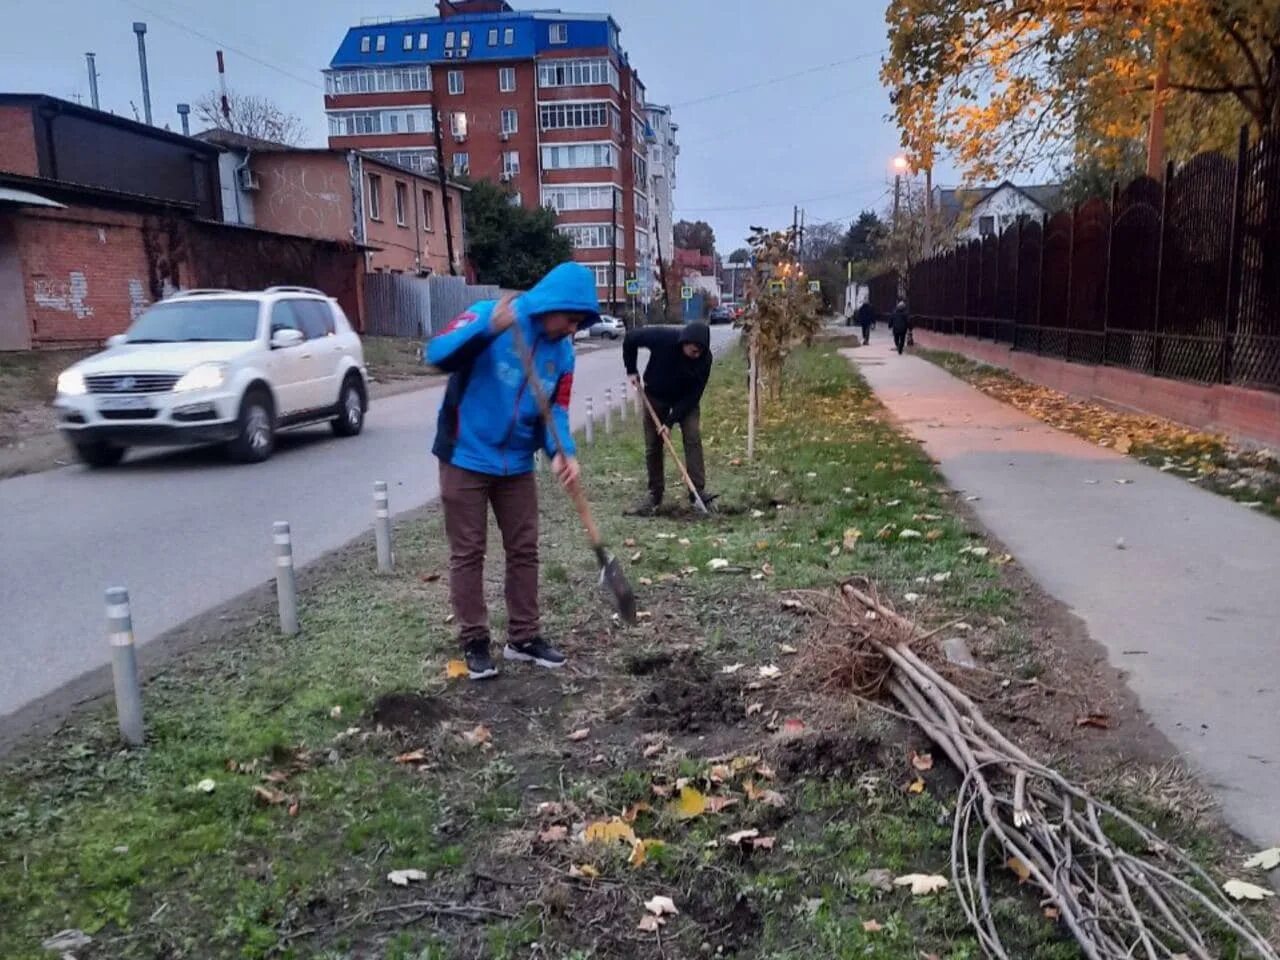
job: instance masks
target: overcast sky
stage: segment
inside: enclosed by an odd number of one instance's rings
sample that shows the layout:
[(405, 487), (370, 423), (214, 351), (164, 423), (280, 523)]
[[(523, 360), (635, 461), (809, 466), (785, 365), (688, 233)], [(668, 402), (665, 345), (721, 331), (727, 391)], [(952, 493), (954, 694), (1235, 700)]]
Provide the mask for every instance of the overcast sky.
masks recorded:
[[(806, 208), (809, 222), (851, 218), (864, 208), (884, 209), (892, 190), (889, 161), (898, 148), (897, 130), (885, 118), (890, 106), (877, 74), (887, 37), (881, 0), (513, 0), (516, 8), (610, 12), (622, 28), (622, 41), (654, 101), (672, 104), (682, 150), (678, 164), (677, 215), (711, 222), (722, 254), (741, 244), (751, 223), (777, 228), (790, 223), (793, 203)], [(0, 91), (45, 93), (90, 102), (84, 52), (96, 52), (102, 108), (130, 116), (141, 101), (133, 20), (146, 20), (153, 109), (156, 122), (180, 129), (175, 103), (194, 100), (217, 84), (215, 49), (225, 49), (231, 88), (270, 96), (305, 120), (310, 143), (324, 143), (322, 71), (348, 28), (363, 17), (435, 14), (434, 3), (399, 0), (220, 0), (47, 0), (40, 2), (5, 0), (0, 45)], [(953, 182), (954, 171), (939, 169), (938, 182)]]

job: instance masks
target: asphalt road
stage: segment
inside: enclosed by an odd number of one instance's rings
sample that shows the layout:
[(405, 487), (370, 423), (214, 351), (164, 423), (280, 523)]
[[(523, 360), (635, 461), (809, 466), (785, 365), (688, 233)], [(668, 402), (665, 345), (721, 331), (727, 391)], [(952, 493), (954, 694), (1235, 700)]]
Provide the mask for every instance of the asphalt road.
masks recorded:
[[(305, 564), (367, 532), (372, 522), (372, 483), (387, 480), (394, 513), (415, 509), (438, 497), (436, 464), (430, 453), (442, 386), (383, 399), (373, 404), (361, 437), (336, 440), (325, 426), (283, 435), (274, 459), (256, 466), (231, 465), (215, 450), (134, 454), (118, 469), (92, 473), (75, 466), (0, 482), (0, 728), (18, 711), (109, 662), (102, 595), (107, 587), (121, 585), (130, 590), (136, 638), (140, 644), (273, 579), (271, 523), (287, 519), (292, 525), (296, 563)], [(588, 395), (600, 411), (606, 386), (613, 388), (617, 405), (624, 376), (618, 344), (613, 344), (579, 356), (571, 414), (575, 426), (581, 424)], [(714, 330), (713, 344), (722, 345), (735, 336), (729, 327)]]

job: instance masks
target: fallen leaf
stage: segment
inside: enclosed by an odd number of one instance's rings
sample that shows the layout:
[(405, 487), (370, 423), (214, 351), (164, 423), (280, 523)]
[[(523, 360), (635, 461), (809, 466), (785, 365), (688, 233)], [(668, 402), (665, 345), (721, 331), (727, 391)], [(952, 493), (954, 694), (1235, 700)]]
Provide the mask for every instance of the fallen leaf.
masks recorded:
[(637, 546), (637, 541), (633, 538), (628, 538), (623, 541), (623, 546), (630, 548), (633, 548)]
[(971, 555), (980, 558), (984, 558), (988, 556), (990, 552), (990, 549), (986, 547), (971, 547), (968, 551)]
[(1273, 847), (1257, 853), (1244, 862), (1244, 868), (1259, 868), (1265, 871), (1270, 871), (1280, 865), (1280, 847)]
[(738, 845), (747, 840), (753, 839), (759, 836), (759, 830), (754, 828), (742, 830), (728, 835), (724, 838), (726, 843), (733, 845)]
[(330, 719), (340, 719), (343, 711), (341, 705), (334, 705), (329, 712)]
[(1124, 454), (1128, 454), (1132, 447), (1132, 440), (1127, 436), (1122, 436), (1117, 439), (1114, 445), (1114, 449), (1119, 453)]
[(933, 768), (933, 759), (930, 753), (917, 753), (913, 751), (911, 755), (911, 764), (917, 771), (926, 772)]
[(701, 792), (690, 786), (681, 787), (679, 796), (672, 805), (674, 814), (681, 819), (691, 819), (702, 815), (706, 809), (706, 798)]
[(543, 802), (538, 804), (536, 810), (536, 814), (541, 817), (557, 817), (562, 815), (564, 811), (564, 805), (558, 802)]
[(587, 825), (584, 832), (584, 840), (589, 843), (625, 842), (630, 845), (634, 844), (637, 839), (630, 825), (617, 816), (607, 820), (597, 821)]
[(770, 836), (768, 837), (757, 837), (751, 841), (751, 846), (755, 849), (760, 849), (768, 851), (774, 848), (776, 841), (775, 837)]
[(753, 802), (759, 802), (777, 808), (783, 808), (787, 802), (783, 794), (771, 789), (759, 789), (752, 781), (747, 781), (744, 785), (744, 791)]
[(570, 876), (576, 878), (595, 879), (600, 876), (600, 871), (594, 866), (587, 863), (582, 865), (571, 865), (569, 871)]
[(1239, 900), (1245, 899), (1259, 901), (1275, 895), (1273, 890), (1238, 880), (1232, 879), (1223, 884), (1224, 891), (1233, 898)]
[(948, 581), (952, 575), (951, 571), (945, 571), (934, 574), (931, 579), (936, 583), (942, 583)]
[(1018, 878), (1019, 885), (1029, 881), (1031, 877), (1031, 870), (1027, 863), (1017, 857), (1011, 857), (1006, 860), (1006, 865)]
[(916, 795), (921, 794), (924, 792), (926, 786), (924, 780), (920, 778), (917, 778), (907, 786), (906, 791), (910, 794)]
[(922, 534), (916, 530), (908, 528), (909, 529), (903, 529), (899, 534), (899, 540), (917, 539), (921, 538)]
[(727, 675), (731, 675), (735, 674), (744, 668), (745, 664), (741, 663), (735, 663), (721, 668), (721, 673)]
[(711, 813), (719, 813), (726, 809), (739, 803), (737, 798), (717, 796), (709, 796), (705, 798), (706, 812)]
[(662, 743), (655, 743), (645, 748), (643, 754), (644, 758), (649, 759), (656, 757), (666, 749), (666, 744)]
[(646, 911), (656, 916), (679, 915), (679, 911), (671, 898), (666, 896), (656, 895), (644, 903)]
[(664, 841), (657, 839), (641, 839), (636, 842), (633, 847), (629, 862), (631, 866), (636, 867), (642, 866), (646, 862), (649, 852), (660, 849), (665, 846)]
[(909, 886), (912, 894), (918, 896), (929, 895), (945, 888), (949, 885), (948, 879), (939, 875), (909, 874), (895, 878), (894, 882), (895, 886)]
[(590, 735), (590, 728), (581, 728), (568, 734), (567, 739), (574, 742), (578, 742), (586, 740)]
[(207, 794), (212, 793), (216, 788), (216, 783), (213, 779), (207, 778), (198, 782), (195, 786), (194, 790)]
[(420, 575), (421, 582), (426, 583), (433, 583), (439, 581), (441, 578), (441, 574), (437, 572), (430, 573), (425, 573)]
[(864, 931), (873, 933), (880, 932), (883, 928), (881, 924), (873, 919), (864, 921), (862, 925)]
[(452, 659), (447, 662), (445, 669), (446, 679), (457, 679), (466, 677), (470, 674), (464, 660), (458, 659)]
[(1077, 717), (1075, 723), (1077, 727), (1091, 727), (1099, 729), (1111, 729), (1111, 723), (1108, 715), (1099, 713), (1093, 713), (1086, 715)]
[(790, 718), (785, 720), (782, 726), (782, 734), (789, 736), (799, 736), (803, 734), (806, 729), (805, 723), (801, 720), (797, 718)]
[(706, 563), (707, 568), (713, 571), (727, 568), (731, 564), (726, 558), (713, 558)]
[(786, 643), (781, 643), (778, 648), (780, 653), (783, 655), (793, 655), (798, 653), (798, 648)]
[(893, 873), (886, 869), (869, 869), (856, 878), (856, 882), (865, 884), (873, 889), (883, 892), (891, 892), (894, 886), (894, 880)]
[(921, 598), (920, 594), (912, 592), (904, 594), (904, 601), (913, 604), (918, 603)]
[(763, 703), (758, 702), (747, 705), (745, 712), (746, 716), (750, 717), (759, 713), (763, 710)]
[(775, 665), (767, 665), (759, 667), (759, 677), (762, 679), (773, 679), (781, 675), (781, 669)]
[(634, 823), (640, 813), (652, 811), (651, 805), (644, 801), (640, 801), (628, 807), (622, 812), (622, 819), (627, 823)]
[(717, 764), (710, 767), (708, 772), (708, 776), (712, 783), (721, 784), (732, 779), (733, 773), (730, 767), (724, 764)]
[(539, 842), (547, 844), (564, 841), (568, 835), (568, 828), (562, 825), (554, 825), (547, 828), (538, 834), (538, 838)]
[[(1060, 918), (1060, 911), (1054, 907), (1045, 907), (1043, 910), (1043, 914), (1047, 919), (1056, 920)], [(1174, 956), (1173, 960), (1178, 960), (1178, 955)], [(1185, 954), (1181, 956), (1185, 958)]]
[(394, 870), (387, 874), (387, 878), (392, 884), (400, 886), (408, 886), (410, 882), (421, 881), (427, 880), (428, 876), (424, 871), (414, 868)]
[(669, 799), (672, 791), (669, 786), (658, 784), (651, 784), (651, 791), (654, 796), (661, 799)]
[(943, 530), (935, 528), (928, 531), (926, 538), (928, 541), (935, 542), (943, 538), (944, 534)]
[(61, 953), (64, 957), (74, 950), (84, 948), (93, 942), (93, 938), (79, 929), (67, 929), (59, 932), (50, 937), (43, 940), (41, 945), (44, 950)]
[(638, 551), (630, 555), (629, 562), (636, 563), (640, 561), (642, 557), (642, 552)]
[(770, 780), (775, 779), (775, 772), (772, 767), (762, 763), (756, 767), (756, 773), (765, 779)]
[(644, 932), (657, 932), (664, 921), (661, 917), (650, 914), (645, 914), (640, 920), (638, 924), (637, 929)]
[(269, 806), (282, 805), (288, 800), (287, 794), (277, 789), (260, 786), (254, 786), (254, 792), (255, 798), (261, 803)]
[(492, 736), (490, 729), (486, 726), (482, 724), (472, 729), (461, 734), (462, 738), (469, 744), (473, 746), (482, 746), (491, 742)]
[(428, 759), (425, 750), (421, 749), (416, 749), (399, 755), (394, 758), (394, 762), (398, 764), (412, 764), (423, 763)]
[(679, 538), (677, 542), (682, 546), (691, 546), (691, 541), (687, 538)]

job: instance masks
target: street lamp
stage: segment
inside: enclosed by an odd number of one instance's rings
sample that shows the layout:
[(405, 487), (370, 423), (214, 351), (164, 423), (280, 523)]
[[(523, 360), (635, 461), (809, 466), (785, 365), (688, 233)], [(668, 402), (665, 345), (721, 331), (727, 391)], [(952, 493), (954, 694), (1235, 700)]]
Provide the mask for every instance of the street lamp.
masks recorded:
[(909, 170), (910, 165), (908, 160), (904, 155), (900, 154), (893, 158), (891, 165), (895, 172), (894, 177), (894, 201), (893, 230), (897, 232), (899, 221), (900, 200), (901, 190), (901, 179), (903, 174)]

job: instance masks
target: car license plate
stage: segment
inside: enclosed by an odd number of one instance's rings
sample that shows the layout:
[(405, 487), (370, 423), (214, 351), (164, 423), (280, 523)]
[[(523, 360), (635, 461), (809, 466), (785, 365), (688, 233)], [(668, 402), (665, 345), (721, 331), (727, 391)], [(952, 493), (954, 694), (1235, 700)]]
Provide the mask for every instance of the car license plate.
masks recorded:
[(112, 411), (149, 409), (150, 405), (148, 398), (141, 396), (122, 396), (120, 397), (103, 397), (98, 400), (98, 406), (99, 410)]

